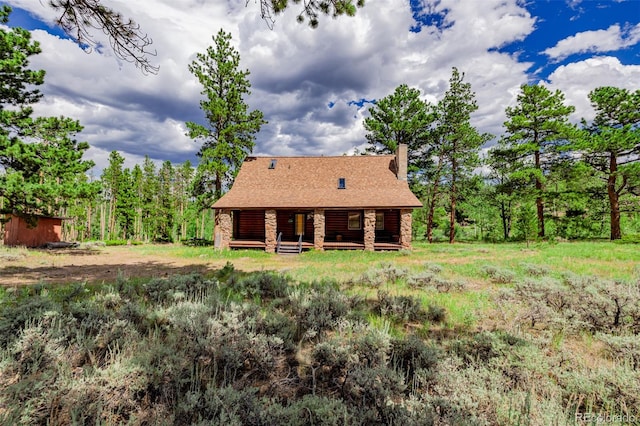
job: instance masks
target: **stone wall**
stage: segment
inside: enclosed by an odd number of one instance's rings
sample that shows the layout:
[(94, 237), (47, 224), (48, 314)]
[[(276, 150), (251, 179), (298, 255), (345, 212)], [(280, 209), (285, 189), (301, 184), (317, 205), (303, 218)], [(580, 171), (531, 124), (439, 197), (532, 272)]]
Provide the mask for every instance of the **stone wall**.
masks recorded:
[(374, 251), (375, 249), (374, 242), (375, 244), (375, 236), (376, 214), (376, 210), (364, 210), (364, 246), (366, 251)]
[(215, 222), (216, 220), (214, 236), (216, 240), (215, 243), (215, 247), (219, 249), (224, 249), (229, 248), (229, 244), (231, 240), (232, 234), (232, 227), (231, 210), (221, 210), (217, 212)]
[(410, 250), (412, 246), (411, 247), (412, 231), (412, 210), (408, 209), (404, 209), (400, 211), (401, 215), (400, 222), (400, 243), (403, 249)]
[(314, 209), (314, 249), (322, 251), (324, 249), (325, 227), (325, 215), (323, 209)]
[(269, 253), (275, 253), (276, 249), (277, 239), (277, 217), (276, 210), (265, 210), (265, 251)]

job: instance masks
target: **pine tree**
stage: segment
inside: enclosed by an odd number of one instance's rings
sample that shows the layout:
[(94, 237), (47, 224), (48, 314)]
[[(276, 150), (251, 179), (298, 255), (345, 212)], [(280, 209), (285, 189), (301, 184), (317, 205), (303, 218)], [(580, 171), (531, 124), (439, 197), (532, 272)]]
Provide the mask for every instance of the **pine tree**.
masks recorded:
[(173, 191), (174, 171), (171, 162), (165, 160), (160, 169), (158, 175), (158, 202), (156, 211), (158, 216), (157, 220), (158, 226), (157, 231), (156, 240), (163, 242), (169, 242), (173, 241), (174, 222), (175, 214), (175, 197)]
[(145, 156), (142, 167), (143, 176), (142, 187), (141, 212), (143, 232), (146, 241), (155, 240), (157, 233), (157, 224), (158, 214), (157, 210), (158, 188), (158, 178), (156, 172), (156, 167), (152, 160), (147, 156)]
[(640, 89), (633, 92), (625, 89), (613, 87), (600, 87), (590, 92), (589, 99), (596, 112), (595, 118), (590, 125), (583, 119), (583, 126), (584, 130), (574, 147), (584, 153), (585, 161), (603, 175), (606, 180), (610, 211), (610, 237), (612, 241), (622, 238), (620, 220), (621, 216), (620, 199), (625, 193), (640, 191)]
[(447, 164), (446, 169), (447, 173), (446, 178), (448, 182), (450, 223), (449, 234), (449, 243), (455, 243), (456, 207), (462, 182), (469, 177), (472, 172), (479, 164), (478, 154), (480, 147), (493, 136), (486, 134), (480, 134), (470, 123), (471, 114), (478, 109), (470, 84), (463, 82), (465, 76), (454, 67), (449, 81), (450, 86), (442, 100), (438, 103), (437, 112), (437, 127), (435, 131), (442, 145), (438, 150), (442, 153), (442, 158)]
[(257, 110), (249, 111), (244, 97), (250, 95), (249, 71), (238, 70), (240, 59), (239, 53), (230, 45), (231, 35), (222, 30), (213, 38), (214, 44), (207, 49), (206, 54), (198, 53), (197, 58), (189, 66), (190, 72), (197, 77), (203, 88), (201, 94), (206, 97), (199, 103), (206, 117), (207, 125), (187, 121), (188, 136), (203, 144), (198, 153), (200, 160), (197, 171), (195, 190), (203, 208), (208, 208), (213, 201), (222, 196), (223, 188), (231, 184), (239, 167), (246, 156), (253, 151), (255, 135), (264, 123), (262, 112)]
[(108, 222), (107, 229), (109, 238), (116, 238), (117, 211), (118, 199), (121, 193), (123, 184), (123, 170), (124, 158), (118, 151), (111, 151), (109, 158), (109, 163), (108, 167), (104, 169), (101, 178), (103, 194), (103, 199), (108, 203)]
[[(90, 197), (96, 188), (81, 177), (94, 165), (92, 161), (83, 161), (82, 156), (89, 147), (87, 143), (76, 141), (73, 137), (83, 129), (77, 121), (63, 117), (32, 117), (33, 111), (30, 105), (40, 100), (41, 96), (36, 87), (44, 82), (44, 70), (36, 71), (28, 69), (30, 56), (40, 53), (38, 42), (32, 42), (30, 32), (20, 28), (10, 30), (0, 29), (0, 170), (0, 198), (4, 199), (1, 213), (17, 214), (34, 221), (37, 215), (49, 216), (59, 214), (76, 199)], [(11, 9), (5, 6), (0, 11), (0, 22), (6, 23)]]
[(552, 92), (543, 85), (523, 85), (517, 99), (517, 105), (506, 109), (507, 120), (504, 124), (507, 133), (500, 142), (502, 149), (507, 149), (511, 151), (513, 159), (518, 166), (518, 171), (514, 173), (513, 179), (525, 180), (534, 183), (533, 194), (535, 198), (538, 226), (538, 237), (545, 237), (544, 198), (546, 174), (557, 159), (563, 145), (567, 144), (569, 137), (574, 133), (574, 128), (568, 121), (568, 117), (576, 108), (564, 104), (564, 95), (559, 91)]
[(409, 183), (413, 190), (418, 192), (420, 184), (424, 184), (425, 176), (425, 171), (431, 163), (431, 157), (427, 143), (427, 138), (430, 127), (434, 119), (431, 106), (425, 101), (420, 98), (420, 90), (413, 88), (409, 88), (405, 83), (395, 89), (394, 93), (379, 100), (369, 110), (370, 117), (364, 119), (364, 126), (367, 131), (366, 138), (369, 144), (367, 152), (378, 154), (394, 154), (399, 144), (406, 144), (408, 148), (408, 175)]

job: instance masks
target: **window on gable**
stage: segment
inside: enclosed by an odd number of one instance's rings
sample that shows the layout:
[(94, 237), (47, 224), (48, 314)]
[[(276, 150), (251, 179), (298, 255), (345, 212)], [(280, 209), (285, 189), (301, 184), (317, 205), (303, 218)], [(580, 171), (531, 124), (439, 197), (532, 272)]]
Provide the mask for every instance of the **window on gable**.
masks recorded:
[(269, 169), (275, 169), (277, 162), (277, 160), (276, 159), (272, 159), (270, 162), (269, 167)]
[(344, 178), (339, 178), (338, 181), (338, 189), (346, 189), (346, 179)]

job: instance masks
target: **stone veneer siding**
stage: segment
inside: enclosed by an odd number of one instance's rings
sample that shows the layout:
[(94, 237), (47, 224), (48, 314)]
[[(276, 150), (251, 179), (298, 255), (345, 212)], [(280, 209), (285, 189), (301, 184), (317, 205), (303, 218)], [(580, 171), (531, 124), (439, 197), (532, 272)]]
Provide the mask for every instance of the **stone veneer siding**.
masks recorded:
[(375, 237), (376, 215), (376, 211), (367, 209), (368, 210), (364, 210), (364, 251), (375, 251)]
[(217, 248), (222, 249), (228, 248), (231, 240), (232, 234), (232, 226), (231, 211), (224, 209), (218, 212), (216, 219), (215, 233), (214, 234), (215, 238), (220, 238), (219, 244), (216, 244)]
[(265, 251), (269, 253), (275, 253), (276, 249), (277, 241), (277, 217), (276, 210), (265, 210)]
[(324, 249), (325, 227), (325, 215), (323, 209), (314, 209), (314, 249), (322, 251)]
[(401, 216), (400, 219), (400, 242), (402, 249), (411, 250), (412, 228), (412, 210), (404, 209), (400, 211)]

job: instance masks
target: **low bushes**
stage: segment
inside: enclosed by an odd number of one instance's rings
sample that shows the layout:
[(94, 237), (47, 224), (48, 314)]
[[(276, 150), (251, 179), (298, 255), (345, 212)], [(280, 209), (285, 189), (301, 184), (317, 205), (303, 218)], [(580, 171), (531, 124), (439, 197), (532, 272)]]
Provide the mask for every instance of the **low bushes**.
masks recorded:
[[(518, 313), (513, 330), (452, 329), (446, 325), (447, 310), (428, 302), (433, 283), (441, 279), (439, 266), (427, 265), (418, 272), (425, 280), (424, 285), (408, 286), (413, 273), (383, 265), (382, 283), (369, 299), (346, 292), (338, 282), (293, 283), (288, 277), (273, 272), (241, 273), (229, 265), (213, 276), (188, 275), (138, 282), (123, 280), (101, 288), (78, 285), (53, 287), (41, 286), (4, 293), (0, 307), (0, 424), (45, 424), (266, 425), (279, 424), (304, 425), (561, 424), (574, 421), (576, 413), (632, 414), (640, 410), (637, 284), (570, 276), (556, 280), (546, 271), (526, 266), (528, 277), (501, 290), (499, 302)], [(558, 343), (558, 336), (579, 336), (589, 334), (607, 362), (594, 365)], [(390, 280), (405, 286), (405, 292), (392, 291)], [(350, 282), (370, 291), (370, 284)], [(522, 332), (533, 325), (534, 334)]]

